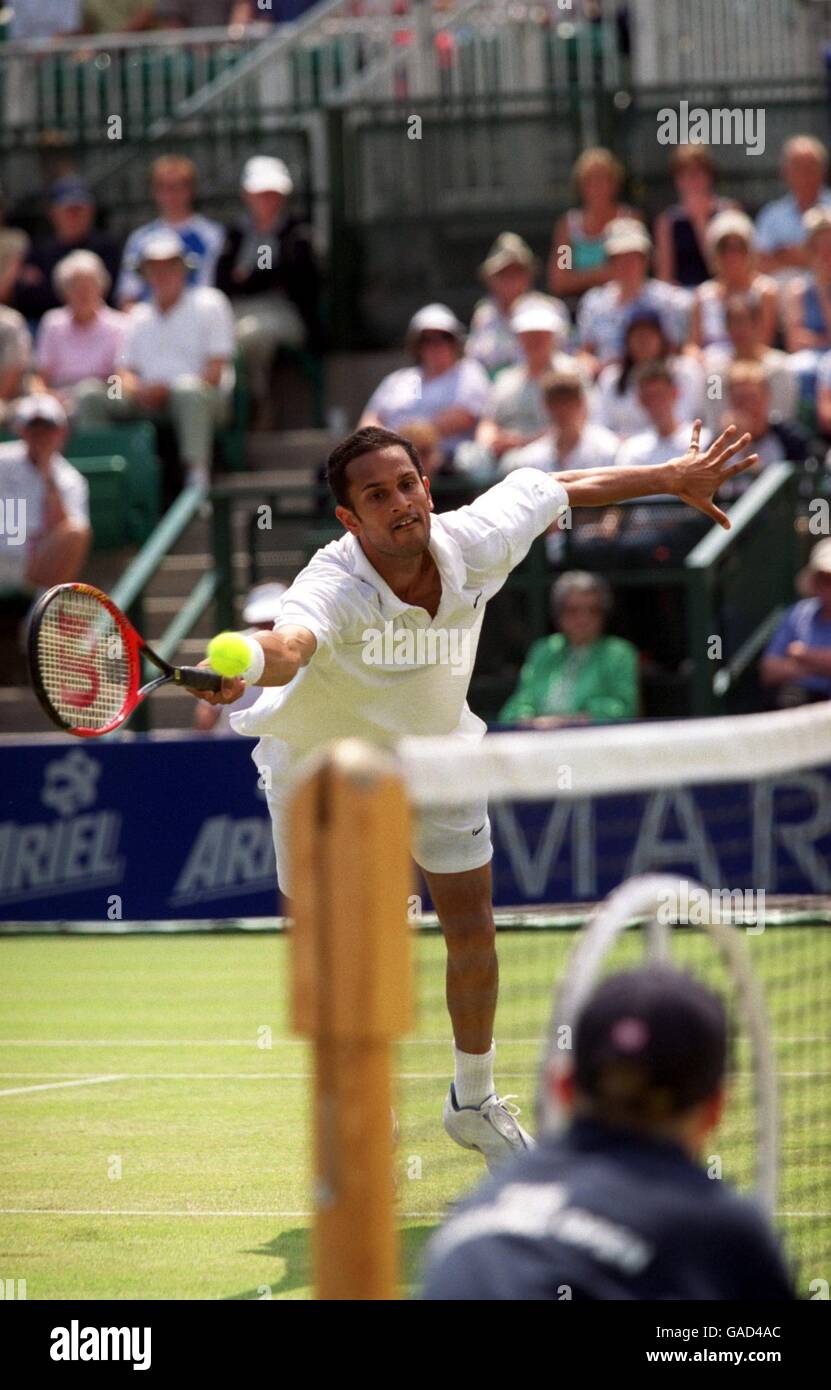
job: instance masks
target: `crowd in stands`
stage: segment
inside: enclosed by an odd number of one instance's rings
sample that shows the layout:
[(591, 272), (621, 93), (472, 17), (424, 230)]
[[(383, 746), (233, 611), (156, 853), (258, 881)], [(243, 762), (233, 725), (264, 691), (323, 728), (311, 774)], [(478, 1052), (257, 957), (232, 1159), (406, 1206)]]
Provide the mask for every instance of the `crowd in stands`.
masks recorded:
[[(797, 136), (784, 144), (782, 166), (784, 192), (752, 217), (719, 189), (715, 159), (704, 145), (680, 146), (671, 158), (676, 200), (650, 224), (642, 211), (621, 199), (626, 174), (609, 150), (586, 150), (573, 168), (575, 204), (557, 220), (545, 266), (516, 231), (502, 231), (478, 268), (483, 292), (467, 327), (446, 303), (428, 303), (412, 316), (403, 345), (411, 363), (379, 379), (356, 424), (377, 424), (407, 432), (417, 443), (430, 476), (460, 476), (479, 487), (518, 467), (566, 470), (626, 463), (658, 464), (685, 451), (694, 419), (703, 418), (705, 443), (730, 422), (751, 433), (759, 471), (778, 460), (824, 459), (831, 443), (831, 203), (825, 147), (812, 136)], [(157, 217), (132, 231), (123, 246), (98, 225), (95, 194), (79, 175), (63, 174), (47, 196), (48, 229), (32, 237), (13, 226), (0, 227), (0, 430), (15, 428), (21, 400), (47, 394), (75, 428), (146, 418), (172, 435), (184, 479), (204, 483), (212, 470), (215, 432), (229, 419), (236, 370), (242, 365), (258, 415), (267, 414), (276, 351), (321, 350), (321, 272), (311, 229), (294, 211), (292, 177), (284, 162), (271, 154), (256, 154), (241, 169), (238, 213), (226, 227), (199, 212), (196, 168), (184, 155), (166, 154), (152, 162), (149, 182)], [(655, 540), (666, 556), (676, 555), (683, 531), (665, 519)], [(587, 528), (582, 541), (588, 547), (625, 541), (620, 533)], [(751, 484), (751, 473), (733, 482), (729, 502)], [(158, 0), (156, 15), (189, 7)]]
[(200, 28), (227, 28), (233, 33), (244, 26), (255, 24), (280, 24), (301, 18), (318, 0), (238, 0), (12, 0), (8, 22), (8, 37), (14, 41), (67, 37), (84, 34), (132, 32)]

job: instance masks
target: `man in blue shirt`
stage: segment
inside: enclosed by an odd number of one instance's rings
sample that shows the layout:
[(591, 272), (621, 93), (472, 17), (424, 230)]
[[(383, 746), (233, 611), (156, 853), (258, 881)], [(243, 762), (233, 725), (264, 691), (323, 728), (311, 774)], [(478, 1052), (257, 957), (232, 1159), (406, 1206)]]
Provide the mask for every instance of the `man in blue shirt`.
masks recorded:
[(812, 206), (831, 206), (831, 191), (826, 184), (828, 154), (823, 144), (813, 136), (799, 135), (786, 142), (783, 149), (782, 177), (789, 190), (784, 196), (763, 206), (756, 219), (756, 245), (761, 269), (783, 281), (805, 270), (807, 263), (804, 247), (806, 235), (803, 220), (805, 214)]
[(818, 543), (812, 551), (803, 578), (810, 595), (790, 608), (783, 616), (762, 658), (760, 673), (763, 684), (776, 689), (778, 705), (787, 707), (831, 698), (831, 538)]
[(719, 997), (691, 976), (666, 965), (654, 965), (607, 977), (585, 1003), (574, 1032), (574, 1067), (546, 1080), (572, 1120), (561, 1134), (544, 1136), (535, 1148), (516, 1158), (457, 1209), (430, 1245), (423, 1297), (429, 1300), (720, 1300), (787, 1301), (794, 1296), (772, 1231), (758, 1206), (707, 1174), (697, 1157), (723, 1114), (728, 1042), (727, 1014)]

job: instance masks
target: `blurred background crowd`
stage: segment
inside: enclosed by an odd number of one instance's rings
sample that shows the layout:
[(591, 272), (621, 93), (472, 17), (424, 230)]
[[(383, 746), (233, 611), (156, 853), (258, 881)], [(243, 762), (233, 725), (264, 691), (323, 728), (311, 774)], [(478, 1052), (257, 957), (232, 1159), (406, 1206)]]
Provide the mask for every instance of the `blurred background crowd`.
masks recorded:
[[(723, 505), (735, 506), (765, 471), (786, 459), (817, 485), (831, 447), (831, 202), (826, 145), (814, 134), (795, 132), (779, 142), (780, 187), (760, 205), (751, 206), (722, 171), (719, 151), (704, 143), (669, 145), (663, 155), (673, 193), (660, 209), (641, 205), (629, 169), (603, 145), (585, 146), (552, 195), (547, 247), (535, 247), (509, 219), (467, 264), (466, 314), (454, 286), (442, 298), (440, 268), (411, 316), (403, 338), (349, 409), (330, 398), (325, 370), (332, 349), (333, 247), (324, 250), (286, 149), (275, 138), (237, 164), (236, 208), (222, 221), (208, 212), (198, 162), (172, 144), (157, 149), (135, 176), (145, 180), (153, 215), (130, 225), (101, 213), (100, 193), (65, 146), (44, 188), (5, 198), (0, 238), (0, 480), (27, 500), (35, 531), (27, 546), (4, 539), (0, 561), (8, 611), (20, 613), (9, 595), (77, 576), (85, 567), (92, 541), (87, 482), (62, 453), (67, 440), (144, 423), (153, 428), (167, 506), (187, 484), (207, 488), (258, 433), (274, 442), (273, 468), (279, 467), (279, 426), (299, 388), (311, 390), (308, 423), (339, 433), (365, 423), (401, 430), (416, 444), (440, 506), (459, 505), (518, 466), (562, 471), (620, 464), (659, 464), (686, 451), (694, 419), (703, 419), (705, 444), (729, 423), (749, 432), (759, 465), (735, 481)], [(655, 609), (636, 599), (618, 603), (603, 573), (638, 566), (681, 566), (709, 529), (705, 519), (662, 501), (574, 518), (570, 535), (556, 530), (546, 542), (554, 635), (538, 638), (499, 713), (506, 721), (632, 718), (644, 713), (639, 667), (656, 621), (665, 625), (664, 666), (689, 662), (678, 599), (667, 595)], [(5, 33), (9, 45), (95, 34), (104, 27), (134, 33), (226, 25), (230, 34), (297, 20), (310, 5), (249, 0), (125, 0), (100, 6), (92, 0), (33, 0), (15, 7)], [(757, 643), (757, 672), (764, 701), (792, 703), (831, 696), (831, 558), (827, 544), (815, 544), (800, 572), (801, 603), (769, 624), (765, 645)], [(348, 11), (357, 21), (374, 7), (355, 3)], [(288, 356), (300, 377), (279, 370)], [(410, 6), (392, 6), (405, 23)], [(408, 248), (399, 246), (403, 280)]]

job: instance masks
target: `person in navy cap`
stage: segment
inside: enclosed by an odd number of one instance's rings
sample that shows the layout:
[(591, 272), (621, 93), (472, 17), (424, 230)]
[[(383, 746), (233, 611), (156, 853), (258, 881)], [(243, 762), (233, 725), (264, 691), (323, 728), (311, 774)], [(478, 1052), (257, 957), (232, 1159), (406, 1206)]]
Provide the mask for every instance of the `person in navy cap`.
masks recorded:
[(53, 282), (53, 273), (57, 264), (71, 252), (81, 250), (94, 252), (102, 260), (113, 284), (118, 271), (120, 260), (120, 244), (112, 235), (96, 227), (96, 199), (90, 186), (78, 174), (70, 174), (57, 179), (50, 188), (48, 198), (48, 213), (52, 228), (51, 234), (35, 238), (20, 273), (15, 294), (14, 306), (30, 322), (39, 321), (48, 310), (58, 307), (61, 302)]
[(665, 965), (652, 965), (608, 977), (590, 996), (577, 1020), (571, 1064), (551, 1070), (545, 1082), (569, 1119), (562, 1133), (543, 1135), (537, 1147), (522, 1154), (459, 1206), (428, 1247), (423, 1297), (428, 1300), (791, 1300), (794, 1291), (772, 1230), (755, 1201), (738, 1195), (727, 1182), (710, 1178), (700, 1159), (724, 1111), (729, 1026), (721, 999), (691, 976)]

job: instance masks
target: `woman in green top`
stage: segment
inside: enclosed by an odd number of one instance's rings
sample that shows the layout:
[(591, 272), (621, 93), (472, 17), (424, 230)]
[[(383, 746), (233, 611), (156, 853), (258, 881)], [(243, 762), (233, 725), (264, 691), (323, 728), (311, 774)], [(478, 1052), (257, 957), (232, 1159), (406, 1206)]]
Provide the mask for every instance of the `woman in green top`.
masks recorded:
[(500, 713), (500, 722), (551, 728), (562, 724), (634, 718), (639, 714), (638, 657), (637, 649), (626, 640), (602, 633), (612, 604), (612, 592), (602, 577), (574, 570), (559, 577), (551, 591), (552, 614), (559, 631), (532, 644), (515, 689)]

